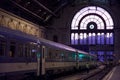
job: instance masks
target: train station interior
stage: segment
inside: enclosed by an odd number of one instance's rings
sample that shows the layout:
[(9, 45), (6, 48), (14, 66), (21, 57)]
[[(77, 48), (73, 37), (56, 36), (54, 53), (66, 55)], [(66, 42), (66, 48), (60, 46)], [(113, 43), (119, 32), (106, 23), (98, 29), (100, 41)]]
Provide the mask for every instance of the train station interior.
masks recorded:
[[(120, 68), (119, 63), (120, 65), (120, 37), (119, 39), (120, 31), (120, 10), (119, 12), (120, 4), (120, 0), (0, 0), (0, 80), (114, 80), (119, 80), (120, 76), (119, 77)], [(84, 67), (89, 63), (89, 68), (92, 70), (89, 70), (89, 76), (83, 76), (84, 72), (88, 69)], [(69, 78), (63, 79), (64, 75), (65, 78), (70, 72), (70, 75), (76, 74), (78, 75), (72, 78), (70, 76)], [(94, 74), (98, 73), (97, 77), (91, 78), (89, 77)], [(62, 78), (58, 79), (56, 76), (62, 77)], [(97, 79), (99, 75), (103, 76)], [(27, 76), (31, 76), (35, 76), (33, 78)], [(43, 77), (53, 76), (48, 78)], [(54, 76), (57, 79), (53, 79)], [(101, 73), (106, 72), (107, 73)], [(65, 74), (62, 76), (63, 75), (60, 74)], [(79, 77), (82, 76), (82, 78)]]

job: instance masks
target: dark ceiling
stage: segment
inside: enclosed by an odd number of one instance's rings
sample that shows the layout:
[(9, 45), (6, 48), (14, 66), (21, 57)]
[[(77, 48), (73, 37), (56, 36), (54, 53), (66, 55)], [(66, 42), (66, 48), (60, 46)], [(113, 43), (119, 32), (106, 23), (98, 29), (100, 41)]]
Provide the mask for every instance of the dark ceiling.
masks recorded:
[[(17, 15), (26, 19), (40, 25), (48, 25), (52, 24), (54, 20), (52, 19), (59, 18), (60, 16), (60, 12), (64, 7), (68, 5), (72, 5), (73, 7), (73, 4), (81, 2), (89, 2), (89, 3), (93, 1), (99, 1), (98, 3), (101, 2), (101, 1), (101, 0), (0, 0), (0, 8), (2, 8)], [(107, 0), (109, 4), (110, 2), (110, 4), (114, 2), (112, 1), (116, 1), (120, 3), (120, 1), (118, 0)], [(103, 0), (102, 1), (102, 2), (105, 2), (106, 0), (105, 1)]]
[(0, 0), (0, 7), (15, 14), (28, 20), (38, 24), (40, 25), (44, 25), (51, 24), (53, 20), (53, 18), (59, 18), (60, 16), (60, 10), (62, 10), (66, 5), (70, 4), (75, 0)]

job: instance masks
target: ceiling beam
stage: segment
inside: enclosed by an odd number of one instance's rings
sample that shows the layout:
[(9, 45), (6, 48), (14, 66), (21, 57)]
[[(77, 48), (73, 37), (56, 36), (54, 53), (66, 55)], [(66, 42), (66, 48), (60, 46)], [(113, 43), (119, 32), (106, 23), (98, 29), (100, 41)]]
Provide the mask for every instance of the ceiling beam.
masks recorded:
[(58, 17), (56, 14), (46, 7), (38, 1), (36, 0), (32, 0), (35, 2), (40, 6), (43, 8), (56, 17)]
[(55, 14), (57, 12), (66, 5), (69, 3), (65, 2), (61, 4), (54, 12)]
[(23, 7), (17, 3), (12, 0), (10, 0), (10, 1), (19, 7), (33, 15), (37, 17), (43, 21), (44, 21), (44, 19), (31, 11)]

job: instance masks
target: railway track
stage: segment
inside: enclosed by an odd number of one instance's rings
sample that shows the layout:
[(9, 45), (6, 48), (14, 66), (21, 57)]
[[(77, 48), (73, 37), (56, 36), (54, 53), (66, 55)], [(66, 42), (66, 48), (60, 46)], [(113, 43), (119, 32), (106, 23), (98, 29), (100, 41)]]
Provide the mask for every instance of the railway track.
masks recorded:
[(106, 68), (90, 76), (84, 77), (78, 80), (102, 80), (103, 78), (112, 68)]
[(102, 67), (92, 70), (88, 73), (84, 72), (80, 73), (67, 76), (61, 77), (62, 78), (52, 79), (55, 80), (102, 80), (102, 78), (113, 68), (111, 67), (109, 68), (105, 67)]

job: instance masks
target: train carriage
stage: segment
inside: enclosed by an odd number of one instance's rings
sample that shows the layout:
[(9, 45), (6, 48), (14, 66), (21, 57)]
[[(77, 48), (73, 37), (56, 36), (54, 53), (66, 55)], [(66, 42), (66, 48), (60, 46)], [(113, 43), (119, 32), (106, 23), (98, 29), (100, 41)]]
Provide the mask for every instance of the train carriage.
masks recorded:
[(12, 32), (4, 30), (0, 30), (0, 75), (4, 76), (13, 75), (22, 75), (26, 73), (34, 73), (38, 75), (38, 76), (42, 75), (46, 75), (47, 73), (54, 74), (63, 73), (61, 72), (76, 70), (85, 68), (85, 65), (88, 61), (92, 67), (96, 65), (96, 56), (93, 55), (83, 51), (75, 49), (71, 47), (58, 43), (50, 41), (45, 39), (33, 37), (34, 36), (27, 35), (17, 32)]

